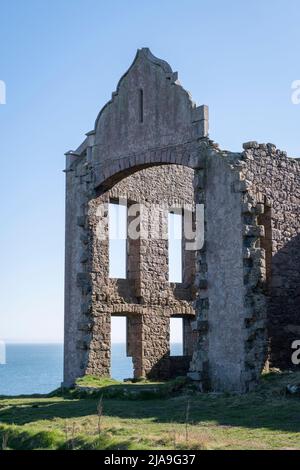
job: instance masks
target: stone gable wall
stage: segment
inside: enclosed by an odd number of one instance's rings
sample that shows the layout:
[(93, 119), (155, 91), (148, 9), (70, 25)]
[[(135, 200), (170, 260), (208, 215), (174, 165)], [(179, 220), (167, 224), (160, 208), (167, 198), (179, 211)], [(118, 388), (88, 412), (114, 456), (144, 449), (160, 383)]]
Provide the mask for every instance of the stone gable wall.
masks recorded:
[[(128, 319), (127, 352), (132, 356), (136, 376), (169, 377), (185, 369), (190, 360), (189, 376), (198, 382), (200, 390), (232, 391), (246, 392), (256, 385), (267, 358), (276, 366), (290, 366), (290, 342), (299, 338), (299, 261), (299, 161), (291, 159), (270, 144), (246, 143), (242, 153), (223, 152), (208, 137), (208, 112), (206, 106), (197, 107), (178, 81), (177, 75), (166, 62), (154, 57), (148, 49), (140, 49), (130, 68), (121, 79), (112, 98), (99, 113), (95, 126), (78, 149), (67, 153), (66, 180), (66, 268), (65, 295), (65, 384), (71, 384), (79, 376), (84, 374), (109, 375), (111, 347), (110, 342), (111, 315), (126, 315)], [(108, 229), (103, 208), (120, 197), (128, 198), (129, 204), (140, 203), (149, 209), (155, 204), (164, 202), (167, 208), (186, 205), (191, 209), (197, 204), (204, 205), (204, 245), (193, 252), (185, 252), (183, 260), (183, 281), (181, 285), (168, 282), (168, 243), (166, 239), (128, 240), (128, 279), (108, 279)], [(169, 358), (169, 321), (171, 315), (184, 317), (185, 359)], [(167, 210), (161, 210), (160, 227), (167, 227)], [(142, 216), (142, 228), (146, 229), (150, 222)], [(99, 226), (103, 238), (99, 242)]]

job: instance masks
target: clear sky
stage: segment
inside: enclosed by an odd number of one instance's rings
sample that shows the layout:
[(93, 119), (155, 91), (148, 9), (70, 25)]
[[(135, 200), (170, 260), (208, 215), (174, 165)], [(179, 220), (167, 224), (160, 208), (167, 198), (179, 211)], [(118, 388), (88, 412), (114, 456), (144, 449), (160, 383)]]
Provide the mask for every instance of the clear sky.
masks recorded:
[(0, 0), (0, 80), (5, 81), (7, 89), (7, 105), (0, 105), (1, 204), (0, 259), (0, 338), (6, 339), (46, 341), (61, 340), (63, 332), (64, 192), (64, 152), (77, 147), (86, 132), (92, 129), (98, 112), (114, 91), (118, 80), (131, 64), (137, 48), (149, 47), (154, 54), (168, 61), (196, 102), (210, 106), (210, 136), (224, 147), (238, 152), (245, 141), (273, 142), (292, 156), (300, 156), (299, 124), (300, 107), (291, 103), (291, 83), (300, 78), (299, 52), (300, 46), (300, 0), (253, 0), (249, 2), (238, 0), (109, 0)]

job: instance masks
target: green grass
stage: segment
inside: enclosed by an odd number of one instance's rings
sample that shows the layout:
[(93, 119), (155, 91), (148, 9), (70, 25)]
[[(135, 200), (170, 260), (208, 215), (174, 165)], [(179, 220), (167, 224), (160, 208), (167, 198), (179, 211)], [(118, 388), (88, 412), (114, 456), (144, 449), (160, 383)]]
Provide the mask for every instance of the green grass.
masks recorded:
[[(245, 395), (215, 394), (199, 394), (181, 379), (164, 383), (125, 384), (107, 379), (99, 381), (91, 376), (77, 382), (83, 387), (93, 386), (97, 389), (94, 393), (81, 395), (74, 391), (63, 393), (59, 392), (47, 396), (15, 397), (0, 397), (0, 447), (12, 449), (204, 449), (300, 449), (300, 398), (285, 395), (286, 383), (300, 383), (300, 373), (289, 374), (271, 373), (263, 376), (260, 385), (256, 391)], [(97, 411), (100, 395), (103, 400), (103, 414), (100, 420), (100, 432)], [(188, 422), (185, 422), (188, 402), (190, 410)], [(147, 396), (142, 396), (144, 388)], [(135, 390), (132, 397), (130, 390)], [(115, 392), (110, 395), (111, 388)]]
[[(131, 400), (152, 399), (165, 398), (178, 392), (183, 389), (191, 391), (195, 389), (195, 385), (188, 383), (187, 378), (185, 377), (178, 377), (175, 379), (165, 382), (153, 382), (145, 380), (122, 382), (107, 377), (101, 378), (87, 375), (87, 376), (77, 379), (75, 390), (69, 391), (69, 395), (79, 398), (91, 397), (98, 398), (102, 397), (107, 398), (118, 398)], [(53, 395), (59, 391), (55, 391)]]
[(112, 385), (120, 385), (124, 383), (109, 377), (105, 377), (101, 378), (89, 375), (86, 375), (86, 376), (79, 378), (76, 380), (76, 384), (85, 387), (104, 387)]

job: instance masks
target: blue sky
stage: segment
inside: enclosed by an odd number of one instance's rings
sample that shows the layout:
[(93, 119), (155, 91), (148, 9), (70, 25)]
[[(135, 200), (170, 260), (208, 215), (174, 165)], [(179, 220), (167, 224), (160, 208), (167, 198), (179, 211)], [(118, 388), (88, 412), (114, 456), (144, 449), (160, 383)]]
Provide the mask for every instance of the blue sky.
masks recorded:
[(291, 82), (300, 78), (299, 54), (300, 42), (300, 2), (295, 0), (234, 1), (198, 0), (104, 1), (96, 0), (0, 0), (0, 79), (5, 81), (7, 88), (7, 105), (0, 105), (0, 146), (2, 183), (0, 187), (1, 215), (0, 247), (1, 255), (0, 283), (1, 287), (0, 316), (0, 337), (7, 339), (52, 341), (62, 339), (63, 330), (64, 187), (64, 152), (77, 147), (86, 132), (93, 128), (95, 118), (116, 87), (117, 81), (133, 60), (137, 48), (148, 46), (156, 56), (166, 59), (179, 74), (180, 82), (189, 90), (197, 103), (210, 105), (210, 136), (224, 148), (240, 151), (243, 141), (273, 142), (292, 156), (300, 156), (299, 126), (300, 107), (291, 103)]

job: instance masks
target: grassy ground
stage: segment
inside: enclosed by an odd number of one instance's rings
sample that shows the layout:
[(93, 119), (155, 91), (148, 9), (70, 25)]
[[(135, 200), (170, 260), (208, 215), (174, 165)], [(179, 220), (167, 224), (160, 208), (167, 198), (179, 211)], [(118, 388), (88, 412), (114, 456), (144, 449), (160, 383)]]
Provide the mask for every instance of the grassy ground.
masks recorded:
[(181, 379), (167, 384), (152, 384), (146, 383), (125, 385), (114, 381), (98, 381), (92, 378), (81, 381), (81, 386), (90, 387), (103, 387), (93, 393), (76, 391), (62, 395), (58, 392), (46, 396), (26, 397), (0, 397), (0, 448), (19, 449), (152, 449), (300, 449), (300, 398), (285, 395), (286, 383), (300, 383), (300, 373), (290, 374), (273, 373), (264, 376), (259, 387), (255, 392), (240, 396), (234, 395), (198, 394), (190, 386), (186, 387)]

